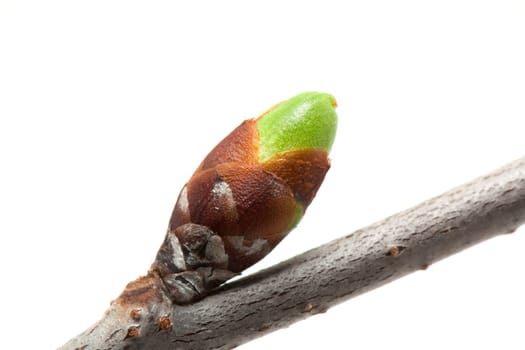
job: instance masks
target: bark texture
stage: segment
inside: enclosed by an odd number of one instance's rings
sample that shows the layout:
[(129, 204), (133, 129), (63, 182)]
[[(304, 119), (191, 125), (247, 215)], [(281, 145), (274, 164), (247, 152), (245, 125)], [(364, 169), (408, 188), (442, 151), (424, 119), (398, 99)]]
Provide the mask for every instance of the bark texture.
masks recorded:
[(491, 173), (381, 221), (292, 258), (272, 267), (224, 286), (201, 301), (184, 306), (172, 304), (160, 279), (152, 273), (129, 284), (119, 298), (113, 303), (100, 321), (59, 349), (229, 349), (317, 313), (326, 311), (330, 307), (417, 270), (426, 268), (432, 263), (501, 233), (513, 233), (525, 220), (525, 156)]

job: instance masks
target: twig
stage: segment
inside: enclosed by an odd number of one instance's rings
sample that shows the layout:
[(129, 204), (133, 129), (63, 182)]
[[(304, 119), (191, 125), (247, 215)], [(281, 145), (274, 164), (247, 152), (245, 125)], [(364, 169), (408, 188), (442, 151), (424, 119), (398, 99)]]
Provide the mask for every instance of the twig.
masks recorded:
[(62, 349), (229, 349), (304, 318), (325, 311), (330, 307), (417, 270), (426, 268), (432, 263), (501, 233), (513, 233), (525, 220), (525, 156), (491, 173), (365, 228), (299, 255), (265, 270), (226, 285), (199, 302), (184, 306), (172, 305), (159, 278), (152, 273), (128, 285), (120, 297), (114, 302), (101, 320), (83, 333), (68, 342)]

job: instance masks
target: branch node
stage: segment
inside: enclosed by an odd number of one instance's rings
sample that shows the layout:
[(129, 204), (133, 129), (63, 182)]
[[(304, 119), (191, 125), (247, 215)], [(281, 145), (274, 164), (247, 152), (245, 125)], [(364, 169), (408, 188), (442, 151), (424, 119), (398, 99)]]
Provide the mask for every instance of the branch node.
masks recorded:
[(304, 308), (303, 311), (303, 313), (308, 313), (312, 311), (313, 309), (313, 305), (311, 303), (307, 303)]
[(142, 315), (141, 314), (141, 310), (137, 308), (138, 309), (132, 309), (130, 312), (130, 318), (135, 321), (140, 321)]
[(158, 322), (160, 331), (161, 330), (169, 330), (171, 327), (171, 321), (169, 317), (167, 316), (161, 316)]
[(386, 254), (384, 255), (389, 256), (396, 257), (400, 256), (405, 249), (406, 247), (399, 245), (392, 245), (394, 246), (390, 246)]

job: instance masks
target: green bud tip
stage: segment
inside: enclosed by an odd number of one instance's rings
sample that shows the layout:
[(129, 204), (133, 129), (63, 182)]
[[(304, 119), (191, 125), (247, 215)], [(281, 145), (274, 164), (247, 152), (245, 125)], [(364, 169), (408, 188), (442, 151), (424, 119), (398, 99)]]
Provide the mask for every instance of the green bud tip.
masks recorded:
[(336, 102), (335, 98), (330, 94), (318, 92), (305, 92), (282, 102), (266, 113), (257, 118), (257, 125), (259, 132), (259, 161), (265, 162), (276, 154), (287, 151), (303, 149), (323, 149), (329, 152), (335, 137), (337, 125)]

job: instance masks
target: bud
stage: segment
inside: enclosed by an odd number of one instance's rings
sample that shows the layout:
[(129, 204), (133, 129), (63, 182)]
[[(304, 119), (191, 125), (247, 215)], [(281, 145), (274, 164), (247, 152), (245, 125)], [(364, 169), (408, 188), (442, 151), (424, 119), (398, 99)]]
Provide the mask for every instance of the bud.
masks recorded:
[(269, 253), (301, 219), (306, 209), (315, 196), (330, 166), (328, 155), (334, 140), (337, 125), (336, 102), (332, 95), (316, 92), (307, 92), (282, 102), (255, 119), (246, 120), (216, 146), (205, 158), (180, 193), (169, 223), (167, 235), (152, 268), (160, 273), (176, 303), (188, 303), (202, 298), (208, 291), (257, 262)]

